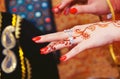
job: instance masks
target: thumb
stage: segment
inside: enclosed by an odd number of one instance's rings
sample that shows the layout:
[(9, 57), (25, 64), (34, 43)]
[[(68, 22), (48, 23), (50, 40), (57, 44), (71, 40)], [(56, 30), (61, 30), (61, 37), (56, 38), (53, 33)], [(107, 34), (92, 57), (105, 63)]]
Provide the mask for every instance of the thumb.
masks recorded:
[(96, 11), (94, 7), (92, 6), (94, 5), (74, 5), (76, 6), (72, 6), (70, 9), (70, 13), (73, 14), (88, 13), (92, 13), (93, 15)]

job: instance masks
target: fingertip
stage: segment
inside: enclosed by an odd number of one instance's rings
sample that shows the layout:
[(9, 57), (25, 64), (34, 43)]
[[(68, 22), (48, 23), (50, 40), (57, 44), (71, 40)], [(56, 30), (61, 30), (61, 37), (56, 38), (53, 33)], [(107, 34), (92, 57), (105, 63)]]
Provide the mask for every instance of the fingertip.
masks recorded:
[(70, 11), (71, 14), (75, 14), (79, 11), (75, 8), (71, 8)]
[(32, 40), (33, 41), (37, 43), (37, 41), (38, 41), (42, 38), (39, 36), (35, 37), (33, 37)]
[(67, 56), (63, 55), (65, 56), (61, 56), (60, 59), (60, 61), (65, 61), (67, 58)]
[(45, 47), (43, 48), (40, 49), (40, 54), (47, 54), (48, 47)]
[(54, 7), (52, 10), (52, 12), (57, 14), (57, 12), (58, 14), (60, 9), (58, 7)]
[(58, 5), (52, 8), (52, 12), (57, 14), (58, 13), (59, 13), (61, 9), (59, 8), (61, 4)]

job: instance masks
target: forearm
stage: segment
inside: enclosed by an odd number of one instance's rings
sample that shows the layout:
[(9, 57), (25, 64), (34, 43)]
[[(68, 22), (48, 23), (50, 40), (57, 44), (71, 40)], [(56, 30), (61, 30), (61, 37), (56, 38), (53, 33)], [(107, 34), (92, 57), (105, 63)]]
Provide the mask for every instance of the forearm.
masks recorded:
[(110, 0), (115, 12), (120, 12), (120, 0)]
[(116, 31), (115, 34), (116, 32), (115, 37), (115, 41), (120, 41), (120, 20), (116, 20), (118, 21), (113, 21), (112, 23), (113, 27), (117, 28), (116, 29)]
[[(114, 40), (112, 41), (120, 41), (120, 20), (115, 20), (117, 21), (110, 21), (108, 27), (109, 28), (110, 28), (112, 29), (109, 29), (111, 33), (111, 35), (112, 35)], [(111, 28), (112, 26), (113, 28)]]

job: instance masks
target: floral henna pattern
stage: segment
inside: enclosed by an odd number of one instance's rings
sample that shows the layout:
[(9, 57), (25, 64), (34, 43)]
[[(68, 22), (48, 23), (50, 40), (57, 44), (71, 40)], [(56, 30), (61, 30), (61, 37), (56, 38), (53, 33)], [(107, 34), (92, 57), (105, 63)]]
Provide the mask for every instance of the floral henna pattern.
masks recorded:
[(114, 20), (116, 21), (104, 22), (106, 21), (95, 24), (101, 27), (105, 27), (109, 25), (107, 24), (113, 23), (116, 27), (120, 27), (120, 21)]
[[(111, 21), (107, 22), (103, 21), (105, 22), (101, 22), (90, 24), (86, 27), (83, 29), (78, 29), (78, 28), (74, 30), (74, 35), (73, 36), (74, 40), (78, 38), (76, 37), (80, 37), (84, 40), (89, 39), (91, 37), (91, 33), (97, 29), (95, 28), (101, 27), (99, 28), (104, 28), (109, 27), (110, 24), (112, 24), (117, 27), (120, 27), (120, 21)], [(47, 46), (47, 51), (46, 49), (45, 54), (50, 52), (55, 51), (61, 48), (66, 47), (70, 47), (71, 46), (70, 41), (67, 37), (66, 39), (60, 41), (56, 41), (51, 43)]]
[[(96, 31), (94, 30), (98, 27), (104, 28), (108, 26), (111, 22), (107, 22), (103, 21), (105, 22), (100, 22), (91, 24), (82, 30), (80, 29), (76, 29), (75, 32), (75, 37), (77, 37), (82, 36), (83, 40), (84, 38), (85, 40), (90, 38), (90, 33), (88, 33), (88, 30), (92, 31)], [(120, 26), (120, 21), (114, 21), (113, 23), (115, 24), (113, 25)]]
[(91, 25), (88, 27), (87, 27), (89, 30), (94, 31), (95, 30), (95, 26)]
[(112, 21), (108, 22), (104, 21), (105, 22), (94, 23), (85, 28), (84, 31), (82, 31), (79, 29), (78, 28), (75, 32), (79, 34), (79, 37), (81, 35), (84, 39), (88, 39), (90, 36), (89, 32), (88, 34), (86, 30), (89, 29), (90, 31), (94, 31), (96, 28), (98, 26), (102, 28), (108, 27), (109, 24), (112, 23), (117, 27), (120, 27), (120, 21)]
[(83, 39), (88, 39), (90, 37), (90, 33), (89, 35), (86, 31), (87, 28), (86, 28), (82, 31), (81, 29), (77, 29), (75, 30), (76, 36), (77, 37), (82, 36)]
[(102, 28), (104, 28), (108, 26), (109, 23), (110, 25), (110, 22), (104, 22), (106, 21), (102, 22), (101, 22), (93, 24), (93, 26), (98, 26)]
[(66, 47), (69, 47), (71, 45), (69, 40), (65, 39), (67, 40), (53, 42), (47, 46), (48, 50), (45, 52), (50, 52), (55, 51), (60, 48), (57, 46), (60, 45), (62, 46), (62, 45)]

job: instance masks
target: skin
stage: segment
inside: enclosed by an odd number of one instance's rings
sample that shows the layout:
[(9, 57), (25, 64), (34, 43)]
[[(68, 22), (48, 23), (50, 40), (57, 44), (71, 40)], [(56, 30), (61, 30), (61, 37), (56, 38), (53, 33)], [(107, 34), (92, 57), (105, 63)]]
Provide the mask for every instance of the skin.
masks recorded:
[[(79, 53), (87, 49), (88, 49), (101, 46), (112, 43), (118, 41), (120, 41), (120, 20), (116, 21), (100, 22), (96, 23), (81, 25), (73, 26), (73, 28), (71, 28), (72, 32), (73, 33), (71, 33), (74, 40), (74, 43), (71, 45), (69, 38), (69, 37), (68, 33), (63, 32), (65, 31), (53, 33), (40, 36), (37, 36), (32, 39), (35, 43), (39, 43), (50, 42), (50, 44), (45, 47), (41, 49), (40, 50), (41, 54), (47, 54), (53, 51), (54, 51), (67, 47), (72, 47), (72, 49), (60, 58), (63, 61), (65, 61), (73, 57)], [(99, 15), (103, 14), (107, 14), (110, 13), (110, 10), (108, 5), (106, 1), (107, 0), (88, 0), (87, 4), (83, 5), (78, 4), (79, 1), (82, 1), (80, 0), (61, 0), (61, 3), (56, 6), (58, 7), (54, 7), (53, 10), (54, 13), (60, 13), (64, 11), (66, 15), (67, 14), (71, 11), (70, 10), (74, 8), (73, 13), (74, 11), (74, 14), (88, 13), (93, 14)], [(102, 7), (101, 5), (102, 3)], [(76, 12), (75, 10), (76, 8)], [(106, 38), (107, 36), (107, 40)]]
[[(67, 12), (65, 11), (68, 10), (69, 7), (69, 9), (76, 8), (77, 10), (76, 14), (85, 13), (90, 13), (99, 15), (102, 14), (106, 14), (110, 12), (109, 8), (107, 4), (106, 0), (88, 0), (87, 4), (83, 5), (77, 4), (82, 1), (80, 0), (61, 0), (61, 3), (57, 5), (57, 8), (55, 5), (54, 12), (55, 13), (59, 13), (63, 11)], [(102, 7), (101, 5), (102, 3)]]
[[(69, 40), (67, 39), (69, 38), (68, 34), (63, 31), (61, 32), (54, 33), (41, 36), (34, 37), (33, 40), (34, 41), (37, 43), (50, 42), (52, 42), (49, 45), (42, 49), (41, 51), (42, 54), (47, 54), (53, 51), (54, 51), (67, 47), (71, 47), (71, 46), (73, 47), (69, 52), (62, 56), (63, 57), (64, 57), (66, 58), (62, 61), (65, 61), (71, 58), (81, 52), (87, 49), (88, 49), (101, 46), (108, 44), (109, 44), (116, 41), (120, 41), (120, 21), (110, 21), (108, 22), (101, 22), (89, 24), (83, 25), (79, 25), (75, 26), (72, 28), (70, 29), (73, 31), (72, 36), (74, 39), (74, 43), (71, 45)], [(35, 38), (39, 38), (39, 37), (42, 39), (36, 40), (35, 39)], [(47, 50), (42, 50), (45, 49)], [(106, 38), (107, 36), (107, 40)]]
[[(71, 28), (73, 32), (72, 33), (72, 37), (74, 38), (74, 42), (71, 46), (70, 41), (68, 38), (69, 37), (68, 34), (63, 31), (61, 32), (54, 33), (48, 34), (41, 36), (37, 36), (32, 39), (35, 43), (40, 43), (49, 42), (51, 43), (44, 48), (40, 49), (41, 53), (43, 54), (47, 54), (53, 51), (55, 51), (65, 47), (72, 47), (72, 48), (69, 52), (62, 56), (63, 57), (65, 57), (63, 61), (65, 61), (71, 58), (81, 52), (87, 49), (96, 47), (101, 46), (107, 44), (109, 44), (116, 41), (120, 41), (120, 21), (112, 21), (108, 22), (101, 22), (89, 24), (83, 25), (78, 25)], [(55, 9), (54, 12), (55, 13), (61, 12), (72, 8), (76, 8), (77, 10), (76, 14), (85, 13), (90, 13), (99, 15), (102, 14), (106, 14), (110, 12), (109, 8), (106, 2), (106, 0), (88, 0), (88, 3), (85, 5), (78, 5), (80, 4), (75, 5), (81, 0), (61, 0), (61, 2), (57, 8), (53, 8)], [(6, 10), (0, 9), (0, 11), (4, 12)], [(1, 0), (2, 4), (4, 4), (4, 0)], [(1, 6), (5, 8), (5, 6), (4, 5), (0, 5), (1, 8)], [(39, 37), (39, 39), (35, 39)], [(102, 7), (101, 5), (102, 3)], [(106, 38), (107, 36), (107, 40)]]

